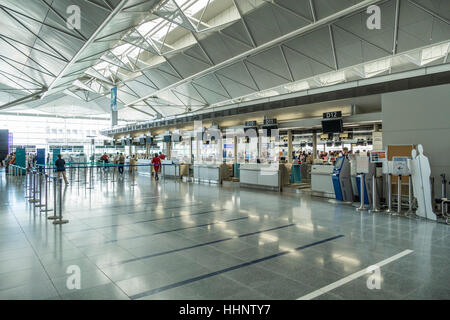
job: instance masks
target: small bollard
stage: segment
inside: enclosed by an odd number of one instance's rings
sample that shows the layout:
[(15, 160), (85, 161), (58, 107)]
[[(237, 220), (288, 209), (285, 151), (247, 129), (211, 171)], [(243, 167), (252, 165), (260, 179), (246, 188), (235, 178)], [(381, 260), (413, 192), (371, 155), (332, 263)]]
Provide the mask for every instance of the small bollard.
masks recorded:
[(402, 207), (401, 198), (401, 191), (402, 179), (402, 175), (400, 175), (398, 176), (397, 191), (397, 212), (393, 214), (396, 215), (401, 215), (401, 205)]
[(392, 175), (390, 172), (388, 175), (388, 195), (387, 193), (388, 199), (388, 207), (385, 211), (385, 213), (390, 214), (391, 214), (395, 211), (392, 210)]
[(45, 202), (44, 206), (45, 208), (40, 210), (40, 212), (44, 212), (46, 213), (53, 210), (54, 209), (48, 209), (48, 181), (49, 177), (48, 175), (44, 173), (45, 183)]
[(38, 207), (43, 207), (44, 205), (42, 203), (42, 172), (39, 172), (37, 173), (39, 178), (38, 180), (39, 190), (39, 204), (34, 206), (36, 207), (34, 208)]
[(54, 205), (53, 212), (53, 216), (46, 217), (48, 218), (46, 219), (53, 220), (58, 219), (57, 212), (57, 177), (52, 177), (53, 185), (53, 201)]
[(376, 176), (375, 173), (372, 177), (372, 207), (369, 211), (369, 213), (375, 213), (380, 212), (377, 201), (377, 191), (376, 180)]
[(34, 170), (32, 171), (33, 179), (33, 193), (32, 191), (33, 196), (32, 200), (29, 200), (30, 203), (35, 203), (39, 202), (39, 199), (36, 199), (36, 195), (38, 191), (37, 190), (37, 184), (36, 171)]
[(367, 210), (364, 204), (364, 200), (365, 196), (364, 190), (365, 176), (364, 174), (360, 174), (360, 207), (356, 208), (356, 211), (365, 211)]
[(413, 210), (413, 198), (412, 181), (412, 177), (413, 176), (409, 175), (408, 188), (408, 210), (405, 214), (405, 216), (410, 217), (415, 215), (414, 211)]

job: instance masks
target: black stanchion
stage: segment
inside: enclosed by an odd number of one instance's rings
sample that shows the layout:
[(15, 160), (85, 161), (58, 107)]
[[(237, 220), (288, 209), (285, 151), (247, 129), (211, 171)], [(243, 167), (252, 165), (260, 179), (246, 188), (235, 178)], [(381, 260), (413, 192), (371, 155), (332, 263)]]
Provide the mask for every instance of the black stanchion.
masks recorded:
[(54, 205), (53, 212), (53, 216), (46, 217), (48, 218), (46, 219), (53, 220), (54, 220), (58, 218), (57, 213), (57, 177), (52, 177), (53, 185), (53, 199)]

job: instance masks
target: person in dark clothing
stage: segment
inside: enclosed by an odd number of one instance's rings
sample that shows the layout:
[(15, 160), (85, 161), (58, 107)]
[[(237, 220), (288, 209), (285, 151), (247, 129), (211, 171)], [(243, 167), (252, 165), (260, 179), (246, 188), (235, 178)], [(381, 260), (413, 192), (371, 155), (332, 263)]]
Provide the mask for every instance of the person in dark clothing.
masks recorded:
[(58, 178), (61, 178), (61, 174), (62, 175), (67, 186), (69, 183), (66, 176), (65, 161), (62, 157), (60, 153), (58, 156), (58, 158), (55, 162), (56, 170)]
[(118, 160), (119, 167), (118, 170), (120, 174), (123, 174), (124, 170), (125, 158), (123, 154), (121, 153)]
[(155, 153), (154, 158), (152, 160), (152, 164), (154, 165), (155, 179), (155, 180), (159, 180), (158, 172), (159, 172), (161, 164), (161, 160), (157, 153)]

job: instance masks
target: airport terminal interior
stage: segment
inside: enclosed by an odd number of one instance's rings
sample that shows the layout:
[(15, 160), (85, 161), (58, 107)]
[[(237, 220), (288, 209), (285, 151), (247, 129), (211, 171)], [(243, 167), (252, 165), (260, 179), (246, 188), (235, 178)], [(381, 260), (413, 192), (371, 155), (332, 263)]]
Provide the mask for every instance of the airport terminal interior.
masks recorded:
[(0, 0), (0, 300), (450, 300), (450, 0)]

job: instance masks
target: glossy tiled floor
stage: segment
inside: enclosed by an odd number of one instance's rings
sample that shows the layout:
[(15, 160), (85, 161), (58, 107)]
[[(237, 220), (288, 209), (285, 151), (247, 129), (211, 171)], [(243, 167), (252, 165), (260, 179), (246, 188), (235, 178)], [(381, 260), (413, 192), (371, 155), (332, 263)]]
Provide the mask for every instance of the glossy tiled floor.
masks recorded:
[[(368, 273), (320, 295), (316, 299), (450, 299), (450, 226), (379, 214), (357, 213), (352, 207), (317, 198), (211, 185), (182, 183), (171, 180), (152, 182), (145, 176), (138, 177), (136, 186), (132, 187), (126, 177), (116, 182), (97, 182), (93, 190), (75, 182), (64, 189), (64, 216), (71, 221), (63, 226), (55, 226), (46, 220), (46, 216), (24, 200), (22, 184), (0, 172), (0, 299), (296, 299), (408, 249), (415, 251), (381, 268), (381, 289), (367, 289)], [(67, 268), (74, 265), (81, 269), (81, 290), (67, 289)]]

